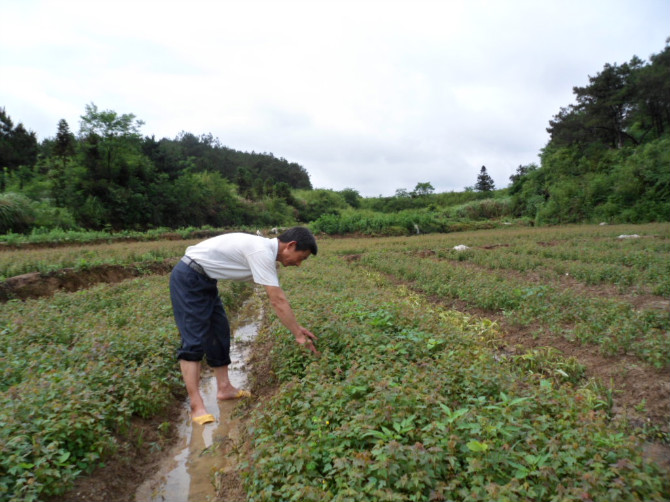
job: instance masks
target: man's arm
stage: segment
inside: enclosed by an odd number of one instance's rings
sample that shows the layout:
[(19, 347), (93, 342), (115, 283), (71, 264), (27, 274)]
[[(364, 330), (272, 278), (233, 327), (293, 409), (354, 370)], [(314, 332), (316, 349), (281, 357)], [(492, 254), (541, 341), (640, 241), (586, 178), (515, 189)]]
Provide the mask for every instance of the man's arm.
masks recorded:
[(317, 337), (299, 324), (291, 308), (288, 300), (285, 294), (281, 288), (276, 286), (264, 286), (270, 301), (272, 307), (282, 323), (294, 334), (297, 343), (305, 346), (315, 354), (318, 354), (313, 342)]

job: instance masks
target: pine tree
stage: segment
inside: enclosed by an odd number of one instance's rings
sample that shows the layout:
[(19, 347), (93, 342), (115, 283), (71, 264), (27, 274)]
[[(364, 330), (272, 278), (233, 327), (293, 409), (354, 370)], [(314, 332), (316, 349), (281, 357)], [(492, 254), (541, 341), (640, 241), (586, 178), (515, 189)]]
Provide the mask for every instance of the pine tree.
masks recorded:
[(70, 132), (68, 124), (65, 119), (61, 119), (58, 124), (58, 128), (54, 148), (54, 156), (60, 158), (64, 166), (65, 165), (66, 159), (73, 156), (75, 152), (75, 136)]
[(477, 182), (475, 185), (475, 190), (481, 192), (489, 192), (494, 190), (495, 188), (493, 179), (488, 175), (485, 165), (484, 167), (483, 165), (477, 178)]

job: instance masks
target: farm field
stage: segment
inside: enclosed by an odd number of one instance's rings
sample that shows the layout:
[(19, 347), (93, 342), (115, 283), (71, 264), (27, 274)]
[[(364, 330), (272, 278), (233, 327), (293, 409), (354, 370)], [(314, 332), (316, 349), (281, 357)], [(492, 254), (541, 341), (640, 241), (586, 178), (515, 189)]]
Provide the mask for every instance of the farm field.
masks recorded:
[[(319, 336), (320, 359), (297, 352), (286, 331), (271, 314), (257, 344), (252, 380), (257, 401), (240, 411), (246, 418), (246, 441), (227, 452), (240, 457), (240, 472), (219, 475), (219, 487), (238, 483), (252, 500), (669, 500), (670, 490), (667, 473), (670, 406), (670, 224), (520, 228), (388, 238), (321, 238), (319, 255), (298, 269), (282, 270), (282, 283), (302, 323)], [(166, 405), (181, 398), (173, 354), (176, 340), (167, 293), (167, 276), (149, 274), (117, 284), (99, 284), (87, 290), (0, 305), (3, 372), (1, 432), (0, 500), (29, 500), (60, 492), (72, 478), (123, 452), (123, 441), (137, 441), (132, 420), (153, 418), (165, 430)], [(86, 260), (111, 259), (118, 265), (178, 258), (189, 242), (155, 241), (138, 250), (124, 243), (70, 250), (24, 249), (20, 273), (39, 272), (44, 263), (76, 266), (79, 253), (91, 250)], [(237, 298), (250, 293), (235, 286), (221, 290), (233, 310)]]

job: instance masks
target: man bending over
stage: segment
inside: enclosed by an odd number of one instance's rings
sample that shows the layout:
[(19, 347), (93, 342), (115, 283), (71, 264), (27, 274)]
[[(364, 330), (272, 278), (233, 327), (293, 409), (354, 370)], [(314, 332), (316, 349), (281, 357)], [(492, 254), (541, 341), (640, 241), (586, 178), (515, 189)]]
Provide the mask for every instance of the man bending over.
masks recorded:
[(193, 421), (202, 424), (214, 421), (214, 417), (207, 412), (199, 389), (201, 362), (205, 355), (208, 363), (213, 369), (217, 382), (217, 398), (221, 400), (234, 399), (251, 395), (246, 391), (237, 389), (229, 382), (228, 371), (231, 333), (229, 323), (217, 287), (217, 280), (252, 281), (257, 284), (264, 286), (273, 309), (281, 321), (293, 334), (297, 343), (317, 354), (315, 346), (316, 336), (299, 324), (279, 283), (276, 262), (286, 266), (298, 266), (311, 255), (317, 255), (317, 244), (313, 235), (306, 227), (294, 227), (271, 239), (244, 233), (228, 233), (211, 238), (186, 249), (185, 255), (172, 271), (170, 279), (170, 292), (175, 320), (181, 336), (181, 346), (177, 355), (189, 398)]

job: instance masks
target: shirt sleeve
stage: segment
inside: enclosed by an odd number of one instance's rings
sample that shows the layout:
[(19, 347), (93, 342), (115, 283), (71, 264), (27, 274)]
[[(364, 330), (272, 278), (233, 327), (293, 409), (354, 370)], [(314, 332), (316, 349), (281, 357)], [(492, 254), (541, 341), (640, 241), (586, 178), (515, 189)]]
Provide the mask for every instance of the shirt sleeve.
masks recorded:
[(253, 277), (253, 281), (257, 284), (267, 286), (279, 286), (279, 282), (275, 260), (271, 258), (264, 252), (260, 251), (256, 251), (248, 255), (247, 258), (251, 272)]

